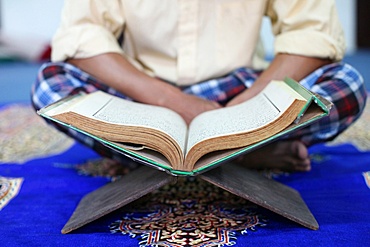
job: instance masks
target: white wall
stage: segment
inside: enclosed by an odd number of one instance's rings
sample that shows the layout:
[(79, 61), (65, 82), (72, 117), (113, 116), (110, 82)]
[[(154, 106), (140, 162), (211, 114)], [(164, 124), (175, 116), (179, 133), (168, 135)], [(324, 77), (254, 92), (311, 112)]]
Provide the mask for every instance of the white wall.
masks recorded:
[(357, 48), (356, 43), (356, 34), (357, 36), (356, 29), (356, 1), (352, 0), (336, 0), (339, 14), (339, 17), (344, 29), (347, 45), (347, 52), (350, 53), (354, 52)]
[[(355, 52), (357, 47), (356, 46), (356, 1), (350, 0), (336, 0), (337, 7), (340, 20), (342, 24), (344, 30), (347, 48), (347, 54)], [(263, 24), (262, 32), (262, 36), (264, 40), (264, 44), (267, 54), (269, 55), (273, 54), (273, 37), (271, 33), (271, 29), (269, 25), (269, 21), (266, 19)], [(323, 0), (321, 1), (327, 1)]]
[[(38, 37), (41, 39), (50, 39), (59, 23), (60, 17), (60, 10), (63, 4), (63, 0), (0, 0), (2, 4), (1, 14), (2, 22), (2, 32), (13, 33), (11, 34), (31, 35), (34, 37)], [(347, 52), (351, 53), (356, 50), (355, 37), (355, 7), (356, 1), (348, 0), (336, 0), (339, 14), (345, 32), (347, 45)], [(265, 20), (262, 32), (264, 39), (265, 47), (268, 54), (272, 54), (273, 50), (272, 44), (273, 40), (267, 20), (266, 22)]]
[(2, 32), (11, 33), (15, 35), (39, 37), (41, 39), (50, 39), (59, 23), (60, 17), (60, 10), (63, 4), (63, 0), (0, 0), (1, 4)]

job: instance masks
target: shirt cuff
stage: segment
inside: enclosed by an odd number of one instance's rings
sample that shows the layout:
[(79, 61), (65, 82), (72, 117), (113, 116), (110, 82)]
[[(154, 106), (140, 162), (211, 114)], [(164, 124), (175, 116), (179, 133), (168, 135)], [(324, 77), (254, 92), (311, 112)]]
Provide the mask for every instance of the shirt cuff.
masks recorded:
[(53, 39), (52, 44), (52, 62), (64, 61), (69, 58), (86, 58), (91, 57), (105, 53), (118, 53), (123, 54), (123, 51), (117, 41), (117, 38), (103, 27), (96, 25), (86, 24), (64, 30), (62, 29), (57, 32)]
[(328, 58), (337, 61), (341, 60), (343, 58), (345, 51), (345, 43), (344, 38), (340, 36), (339, 40), (335, 40), (330, 36), (324, 33), (315, 31), (309, 31), (305, 30), (303, 31), (292, 31), (278, 35), (275, 41), (275, 53), (283, 53), (299, 55), (312, 57), (323, 58)]

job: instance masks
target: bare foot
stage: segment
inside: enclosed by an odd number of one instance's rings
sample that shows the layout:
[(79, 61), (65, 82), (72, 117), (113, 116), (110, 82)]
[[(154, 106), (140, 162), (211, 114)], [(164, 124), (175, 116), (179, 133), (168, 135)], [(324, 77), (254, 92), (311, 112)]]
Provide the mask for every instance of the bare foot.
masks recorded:
[(298, 141), (282, 141), (273, 143), (255, 151), (248, 154), (236, 160), (239, 164), (243, 164), (249, 168), (256, 169), (274, 169), (291, 172), (296, 171), (309, 171), (311, 167), (310, 161), (307, 148), (302, 142)]

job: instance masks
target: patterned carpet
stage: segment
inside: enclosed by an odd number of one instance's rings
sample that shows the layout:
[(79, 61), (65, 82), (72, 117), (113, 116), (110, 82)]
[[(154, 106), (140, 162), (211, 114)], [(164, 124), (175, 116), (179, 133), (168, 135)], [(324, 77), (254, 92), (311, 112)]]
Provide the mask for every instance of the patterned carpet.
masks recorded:
[(23, 104), (11, 104), (0, 109), (0, 145), (1, 149), (0, 154), (0, 163), (17, 163), (21, 164), (29, 160), (57, 154), (62, 152), (69, 148), (73, 144), (72, 140), (46, 124), (45, 121), (40, 118), (29, 105)]
[(110, 232), (116, 234), (130, 235), (137, 238), (143, 246), (156, 246), (160, 243), (164, 246), (225, 246), (235, 244), (236, 239), (235, 234), (245, 235), (267, 225), (263, 216), (258, 213), (257, 207), (253, 204), (239, 197), (225, 191), (202, 180), (194, 178), (189, 181), (183, 178), (178, 181), (176, 186), (168, 185), (123, 208), (121, 212), (122, 218), (110, 224)]

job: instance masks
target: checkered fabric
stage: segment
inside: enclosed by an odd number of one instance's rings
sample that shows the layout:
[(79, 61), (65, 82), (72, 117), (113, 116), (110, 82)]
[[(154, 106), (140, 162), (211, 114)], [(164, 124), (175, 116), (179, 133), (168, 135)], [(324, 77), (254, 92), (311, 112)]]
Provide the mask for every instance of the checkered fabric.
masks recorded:
[[(308, 145), (333, 139), (352, 124), (361, 114), (365, 106), (367, 93), (361, 75), (350, 65), (343, 63), (335, 63), (321, 67), (299, 82), (305, 87), (313, 92), (318, 94), (331, 101), (334, 105), (329, 116), (324, 118), (316, 123), (297, 132), (289, 138), (299, 139)], [(64, 97), (78, 93), (82, 91), (88, 93), (98, 90), (101, 90), (123, 98), (130, 99), (100, 82), (88, 74), (68, 63), (46, 63), (40, 69), (37, 80), (32, 89), (32, 101), (35, 108), (37, 110)], [(243, 91), (251, 86), (261, 73), (261, 71), (257, 71), (247, 68), (240, 68), (221, 78), (214, 79), (199, 83), (182, 89), (186, 93), (195, 95), (224, 104)], [(81, 142), (92, 148), (102, 155), (112, 158), (121, 157), (91, 138), (78, 133), (75, 131), (53, 123), (59, 129)]]

